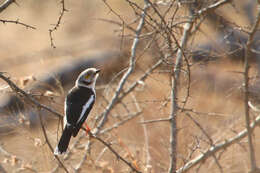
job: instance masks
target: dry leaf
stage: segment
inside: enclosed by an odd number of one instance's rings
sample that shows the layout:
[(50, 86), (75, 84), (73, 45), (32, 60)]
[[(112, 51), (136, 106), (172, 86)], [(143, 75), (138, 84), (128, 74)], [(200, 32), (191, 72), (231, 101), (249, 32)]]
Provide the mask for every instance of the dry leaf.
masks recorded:
[(9, 159), (8, 158), (4, 158), (3, 163), (8, 163), (9, 161)]
[(108, 167), (109, 163), (110, 162), (104, 161), (99, 161), (98, 164), (98, 166), (104, 169)]
[(108, 167), (107, 170), (111, 171), (109, 172), (111, 173), (115, 173), (114, 169), (112, 167)]
[(24, 164), (25, 163), (22, 164), (20, 169), (26, 170), (24, 169), (30, 169), (31, 171), (32, 167), (32, 164), (28, 163)]
[(37, 147), (42, 145), (42, 142), (40, 138), (34, 138), (34, 146)]
[(36, 81), (36, 78), (33, 76), (25, 76), (27, 77), (22, 77), (24, 78), (20, 79), (21, 86), (24, 87), (30, 82), (35, 81)]
[(59, 96), (57, 93), (47, 90), (43, 95), (47, 97), (50, 97)]
[(12, 155), (11, 158), (11, 165), (14, 166), (18, 161), (17, 156), (16, 155)]

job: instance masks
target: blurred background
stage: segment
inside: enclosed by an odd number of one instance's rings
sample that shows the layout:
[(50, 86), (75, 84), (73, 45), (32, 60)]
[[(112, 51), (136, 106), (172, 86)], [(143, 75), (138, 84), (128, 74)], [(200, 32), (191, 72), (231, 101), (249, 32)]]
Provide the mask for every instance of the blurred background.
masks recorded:
[[(144, 5), (144, 1), (98, 0), (93, 1), (79, 0), (65, 0), (65, 12), (57, 29), (52, 32), (53, 45), (57, 48), (52, 47), (49, 32), (56, 25), (62, 10), (62, 3), (58, 0), (26, 0), (13, 3), (0, 13), (0, 19), (18, 21), (37, 28), (33, 29), (18, 24), (7, 22), (0, 22), (0, 71), (22, 89), (29, 93), (41, 103), (48, 106), (63, 115), (63, 103), (68, 89), (72, 87), (77, 76), (83, 69), (94, 66), (102, 70), (97, 85), (97, 101), (88, 122), (91, 128), (95, 128), (114, 95), (119, 82), (128, 67), (136, 28)], [(189, 71), (185, 60), (179, 83), (178, 103), (184, 110), (179, 110), (177, 118), (177, 156), (177, 170), (209, 148), (213, 145), (208, 138), (186, 113), (190, 114), (208, 134), (215, 144), (235, 136), (246, 127), (244, 116), (244, 97), (243, 80), (245, 46), (250, 29), (254, 23), (257, 12), (257, 3), (252, 0), (235, 0), (203, 15), (194, 24), (184, 53), (189, 63)], [(135, 89), (115, 105), (110, 112), (108, 120), (102, 129), (102, 139), (110, 143), (122, 157), (129, 161), (134, 167), (142, 172), (167, 172), (169, 167), (170, 129), (170, 121), (150, 123), (145, 121), (169, 118), (171, 111), (171, 76), (178, 48), (172, 38), (172, 56), (165, 58), (167, 51), (167, 35), (161, 20), (151, 8), (149, 10), (136, 52), (135, 68), (120, 93), (119, 98), (132, 84), (137, 83)], [(0, 79), (0, 172), (64, 172), (55, 159), (47, 144), (39, 123), (38, 115), (44, 116), (44, 125), (51, 144), (54, 148), (61, 133), (60, 120), (46, 110), (38, 110), (37, 107), (23, 98), (18, 97), (4, 81)], [(130, 168), (112, 154), (107, 147), (88, 137), (82, 133), (70, 143), (70, 154), (60, 158), (70, 172), (101, 172), (105, 173), (130, 172)], [(216, 153), (216, 158), (210, 157), (187, 172), (248, 172), (250, 168), (248, 141), (245, 137), (228, 148)], [(179, 42), (181, 41), (185, 23), (190, 15), (189, 1), (152, 1), (164, 18)], [(258, 61), (259, 57), (258, 31), (253, 40), (253, 50), (250, 57), (250, 83), (249, 87), (250, 101), (257, 106), (259, 101)], [(256, 163), (260, 165), (259, 128), (255, 128), (253, 139), (255, 149)], [(198, 11), (220, 1), (201, 1), (194, 2), (193, 11)], [(141, 78), (159, 59), (164, 59), (145, 79)], [(255, 112), (250, 110), (251, 120), (259, 115)], [(0, 0), (0, 5), (6, 1)]]

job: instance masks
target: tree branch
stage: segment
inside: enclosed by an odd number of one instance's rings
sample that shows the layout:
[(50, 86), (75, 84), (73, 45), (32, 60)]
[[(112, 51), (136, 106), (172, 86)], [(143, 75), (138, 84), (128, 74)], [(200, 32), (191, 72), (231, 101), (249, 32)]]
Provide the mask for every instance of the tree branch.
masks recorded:
[(61, 12), (56, 23), (53, 28), (49, 29), (49, 34), (51, 46), (52, 48), (56, 48), (55, 43), (54, 45), (53, 32), (58, 29), (61, 23), (61, 21), (63, 17), (65, 12), (68, 11), (65, 7), (65, 0), (61, 0), (61, 2), (60, 2), (62, 6), (61, 11)]
[(7, 7), (13, 3), (15, 3), (15, 0), (6, 0), (0, 7), (0, 13), (4, 11)]
[[(38, 107), (39, 109), (38, 113), (39, 112), (38, 116), (39, 116), (40, 123), (44, 137), (46, 142), (48, 146), (51, 151), (52, 154), (54, 151), (52, 146), (51, 145), (46, 132), (45, 127), (43, 123), (42, 116), (40, 112), (40, 107)], [(65, 166), (61, 161), (58, 156), (54, 155), (54, 156), (59, 163), (59, 165), (63, 168), (66, 173), (70, 173), (69, 172)]]
[[(122, 161), (131, 168), (134, 172), (140, 173), (142, 173), (138, 170), (130, 163), (121, 156), (112, 148), (110, 144), (109, 144), (99, 137), (91, 132), (88, 131), (88, 134), (93, 138), (100, 142), (108, 148), (118, 159)], [(83, 129), (86, 133), (87, 131), (84, 127), (80, 128)]]
[(171, 112), (169, 118), (171, 121), (171, 125), (170, 144), (170, 163), (168, 173), (171, 173), (176, 171), (176, 167), (177, 161), (176, 157), (177, 141), (177, 122), (176, 115), (177, 117), (178, 106), (177, 99), (178, 89), (177, 85), (180, 79), (179, 79), (182, 63), (182, 58), (184, 53), (183, 51), (186, 47), (189, 35), (193, 25), (192, 20), (191, 18), (189, 23), (185, 24), (183, 33), (180, 44), (180, 48), (178, 48), (175, 65), (173, 71), (173, 73), (171, 77)]
[(63, 116), (57, 112), (46, 106), (42, 104), (35, 100), (32, 96), (21, 89), (16, 85), (7, 77), (4, 76), (2, 71), (1, 73), (0, 71), (0, 78), (4, 80), (10, 87), (13, 91), (20, 95), (25, 97), (28, 100), (35, 105), (48, 111), (52, 113), (59, 118), (62, 118)]
[[(232, 145), (233, 144), (237, 143), (247, 136), (248, 134), (248, 133), (247, 129), (244, 129), (235, 136), (231, 138), (224, 140), (224, 141), (217, 144), (202, 152), (204, 154), (201, 154), (195, 158), (186, 163), (185, 165), (177, 170), (176, 173), (183, 173), (188, 171), (195, 166), (202, 162), (203, 162), (214, 154), (221, 150), (226, 149)], [(255, 127), (260, 125), (260, 116), (258, 116), (255, 120), (255, 121), (250, 124), (250, 128), (251, 132)]]
[(255, 172), (258, 169), (256, 164), (255, 151), (252, 140), (252, 134), (253, 132), (250, 127), (250, 116), (248, 103), (249, 101), (249, 93), (248, 89), (249, 83), (249, 66), (248, 62), (251, 55), (251, 47), (254, 37), (255, 34), (258, 28), (260, 21), (260, 2), (258, 2), (258, 13), (255, 22), (251, 31), (247, 42), (245, 50), (244, 69), (244, 99), (245, 117), (246, 126), (248, 133), (248, 138), (249, 152), (251, 168), (251, 172)]
[(98, 131), (97, 129), (96, 133), (99, 133), (99, 129), (104, 125), (107, 120), (108, 115), (114, 106), (118, 99), (119, 95), (123, 88), (123, 87), (131, 73), (132, 73), (135, 67), (135, 64), (136, 52), (139, 41), (139, 37), (143, 28), (146, 15), (146, 10), (148, 9), (148, 5), (146, 4), (145, 3), (144, 9), (141, 15), (141, 18), (137, 27), (136, 32), (135, 38), (132, 45), (129, 66), (128, 70), (125, 72), (119, 83), (114, 95), (113, 95), (112, 99), (105, 109), (105, 111), (101, 114), (103, 115), (103, 119), (100, 122), (97, 127)]
[(28, 28), (36, 30), (34, 29), (37, 29), (33, 26), (20, 22), (19, 21), (18, 19), (14, 21), (15, 20), (6, 20), (0, 19), (0, 23), (1, 22), (4, 24), (8, 23), (12, 23), (24, 26), (25, 28), (26, 26), (26, 30)]

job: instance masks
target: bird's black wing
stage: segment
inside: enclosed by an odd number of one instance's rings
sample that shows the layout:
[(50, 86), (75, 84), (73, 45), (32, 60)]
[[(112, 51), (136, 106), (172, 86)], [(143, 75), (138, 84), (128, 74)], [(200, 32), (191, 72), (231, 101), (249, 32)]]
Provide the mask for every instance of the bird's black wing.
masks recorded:
[(86, 119), (94, 104), (95, 100), (95, 94), (92, 89), (83, 87), (73, 87), (69, 92), (66, 98), (65, 104), (66, 106), (65, 110), (67, 122), (68, 125), (73, 127), (73, 136), (76, 136), (79, 130)]

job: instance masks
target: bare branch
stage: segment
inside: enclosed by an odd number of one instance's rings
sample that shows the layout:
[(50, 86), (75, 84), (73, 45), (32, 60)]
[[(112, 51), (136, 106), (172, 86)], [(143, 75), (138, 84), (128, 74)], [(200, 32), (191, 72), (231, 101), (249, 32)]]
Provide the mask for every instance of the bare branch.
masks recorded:
[(208, 7), (202, 9), (197, 12), (197, 15), (201, 15), (209, 12), (210, 11), (217, 9), (215, 8), (219, 8), (219, 7), (231, 2), (233, 0), (221, 0), (223, 1), (219, 1), (213, 4), (208, 6)]
[[(34, 98), (18, 87), (9, 79), (6, 77), (1, 73), (0, 74), (0, 78), (1, 78), (8, 83), (11, 88), (18, 94), (22, 94), (27, 99), (40, 108), (46, 109), (48, 111), (58, 116), (63, 116), (58, 113), (54, 111), (46, 106), (41, 104), (34, 99)], [(109, 150), (117, 156), (117, 158), (118, 158), (128, 165), (133, 171), (138, 172), (140, 172), (139, 171), (135, 169), (132, 165), (123, 158), (108, 144), (100, 138), (93, 134), (89, 133), (91, 137), (95, 138), (106, 146), (107, 146)], [(51, 151), (53, 152), (53, 149), (48, 139), (46, 131), (42, 121), (41, 115), (39, 115), (39, 117), (43, 133), (46, 141)], [(63, 168), (67, 170), (60, 160), (56, 155), (55, 157)], [(82, 129), (86, 131), (85, 127), (84, 129), (83, 127)], [(137, 115), (139, 114), (138, 112)], [(132, 116), (131, 118), (133, 118)], [(65, 171), (67, 172), (69, 171)], [(56, 171), (56, 168), (55, 169)]]
[(56, 31), (58, 29), (61, 23), (61, 21), (64, 15), (64, 13), (68, 11), (65, 7), (65, 0), (61, 0), (61, 2), (60, 2), (62, 6), (61, 11), (61, 12), (56, 23), (53, 28), (49, 29), (49, 34), (51, 46), (52, 48), (56, 48), (55, 43), (54, 45), (53, 32)]
[[(214, 147), (214, 142), (213, 140), (203, 127), (198, 123), (200, 122), (198, 122), (188, 113), (186, 113), (186, 117), (187, 115), (196, 125), (203, 133), (207, 138), (209, 140), (210, 144), (210, 145)], [(220, 170), (220, 172), (223, 172), (223, 169), (218, 160), (215, 154), (212, 155), (216, 163)]]
[(251, 51), (250, 51), (253, 39), (256, 32), (260, 23), (260, 2), (258, 2), (258, 12), (257, 17), (254, 24), (249, 36), (246, 46), (245, 56), (244, 63), (244, 100), (245, 116), (246, 126), (248, 133), (248, 138), (249, 152), (251, 167), (251, 172), (255, 172), (258, 169), (256, 164), (255, 151), (252, 140), (252, 135), (253, 131), (251, 131), (250, 124), (250, 118), (248, 102), (249, 100), (249, 93), (248, 89), (249, 81), (249, 66), (248, 62), (251, 54)]
[(7, 0), (2, 4), (0, 6), (0, 13), (4, 11), (7, 7), (13, 3), (15, 3), (15, 0)]
[(152, 72), (163, 63), (163, 60), (161, 59), (155, 63), (152, 67), (145, 71), (143, 75), (132, 84), (127, 90), (123, 92), (121, 96), (118, 97), (118, 101), (122, 100), (123, 98), (131, 92), (139, 85), (140, 81), (144, 81), (151, 73)]
[(18, 19), (14, 21), (15, 20), (6, 20), (0, 19), (0, 23), (1, 22), (4, 24), (8, 23), (12, 23), (24, 26), (25, 28), (26, 26), (26, 29), (30, 28), (31, 29), (37, 29), (35, 27), (21, 22), (20, 23)]
[(256, 112), (260, 112), (260, 109), (259, 108), (255, 106), (254, 106), (249, 100), (248, 105), (252, 110)]
[(169, 118), (163, 118), (151, 120), (140, 121), (139, 123), (144, 124), (153, 123), (162, 122), (166, 122), (164, 121), (168, 122), (171, 121), (171, 118), (167, 117)]
[[(149, 146), (149, 137), (148, 133), (147, 126), (146, 124), (142, 124), (143, 129), (145, 146), (146, 160), (145, 165), (146, 165), (145, 167), (146, 171), (144, 172), (149, 173), (151, 173), (152, 172), (151, 155), (149, 151), (150, 147)], [(137, 111), (140, 112), (142, 111), (140, 105), (139, 105), (137, 100), (134, 94), (132, 93), (131, 95), (135, 104)], [(144, 121), (144, 117), (145, 116), (141, 115), (141, 121)]]
[[(48, 146), (51, 151), (52, 154), (53, 152), (54, 151), (52, 146), (51, 145), (46, 132), (45, 127), (43, 123), (42, 116), (40, 112), (40, 107), (38, 107), (39, 111), (37, 112), (39, 112), (38, 116), (39, 116), (40, 123), (44, 137), (46, 142)], [(69, 172), (65, 166), (61, 161), (58, 156), (54, 155), (54, 156), (59, 163), (62, 168), (63, 168), (66, 173), (70, 173)]]
[(135, 113), (129, 114), (129, 116), (119, 122), (116, 123), (107, 128), (100, 131), (99, 134), (103, 134), (108, 132), (116, 128), (118, 128), (118, 127), (123, 125), (134, 118), (140, 115), (142, 112), (140, 111), (141, 112), (137, 112)]
[(35, 100), (32, 96), (21, 89), (10, 80), (9, 78), (4, 76), (2, 72), (0, 72), (0, 78), (4, 80), (10, 87), (15, 92), (20, 95), (25, 97), (28, 100), (35, 105), (48, 111), (52, 113), (59, 118), (62, 118), (63, 116), (57, 112), (50, 108), (42, 104)]
[(184, 29), (180, 44), (180, 48), (178, 48), (176, 59), (175, 67), (174, 67), (172, 76), (171, 77), (171, 111), (169, 119), (171, 120), (171, 127), (170, 144), (171, 148), (170, 149), (170, 164), (168, 172), (169, 173), (176, 171), (176, 167), (177, 161), (176, 157), (177, 141), (177, 119), (176, 119), (178, 108), (177, 98), (178, 90), (177, 85), (180, 79), (179, 78), (180, 73), (182, 64), (182, 58), (184, 53), (183, 50), (185, 49), (188, 39), (191, 30), (193, 25), (192, 21), (189, 21), (184, 27)]
[[(100, 142), (108, 148), (116, 157), (117, 158), (122, 161), (131, 168), (134, 172), (141, 173), (140, 171), (135, 168), (132, 164), (127, 161), (121, 156), (112, 148), (110, 144), (106, 143), (106, 142), (96, 135), (90, 132), (87, 133), (91, 136), (89, 137), (91, 137), (95, 139)], [(84, 127), (80, 128), (83, 129), (85, 131), (87, 131)]]
[[(139, 37), (141, 33), (142, 29), (144, 25), (144, 20), (146, 16), (146, 10), (148, 9), (148, 5), (146, 4), (144, 7), (144, 11), (142, 12), (142, 16), (137, 27), (136, 32), (135, 38), (133, 41), (132, 47), (131, 50), (131, 54), (130, 58), (129, 67), (128, 69), (121, 79), (115, 92), (115, 93), (110, 102), (103, 113), (103, 118), (99, 124), (98, 124), (97, 128), (100, 129), (104, 124), (107, 120), (107, 117), (110, 112), (114, 106), (114, 105), (117, 101), (120, 93), (123, 88), (123, 87), (131, 73), (133, 72), (135, 66), (135, 62), (136, 52), (137, 46), (139, 42)], [(96, 131), (97, 133), (100, 131)]]
[[(217, 144), (202, 152), (204, 154), (201, 154), (195, 158), (186, 163), (185, 165), (177, 170), (176, 173), (182, 173), (186, 172), (195, 166), (199, 164), (204, 161), (210, 157), (214, 154), (222, 150), (226, 149), (234, 144), (239, 142), (240, 141), (248, 135), (248, 133), (247, 129), (244, 129), (244, 130), (240, 132), (235, 136), (231, 138), (224, 140), (224, 141)], [(250, 128), (251, 132), (255, 127), (260, 125), (260, 116), (258, 116), (255, 120), (255, 121), (250, 124)]]

